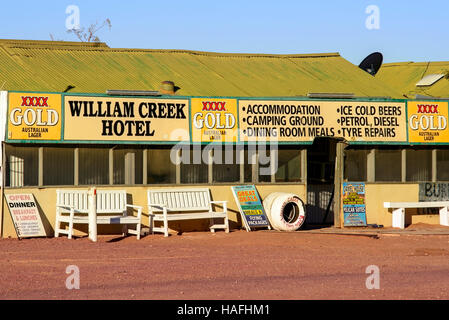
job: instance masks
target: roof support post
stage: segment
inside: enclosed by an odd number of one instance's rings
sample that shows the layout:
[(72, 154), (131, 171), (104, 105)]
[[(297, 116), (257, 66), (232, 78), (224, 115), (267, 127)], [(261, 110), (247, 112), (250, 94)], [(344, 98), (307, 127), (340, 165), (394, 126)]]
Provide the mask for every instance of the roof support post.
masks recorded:
[(38, 150), (38, 186), (41, 187), (42, 187), (44, 183), (43, 164), (43, 147), (39, 147)]
[(142, 154), (143, 159), (142, 160), (143, 164), (142, 165), (142, 171), (143, 177), (142, 181), (143, 185), (146, 185), (148, 182), (148, 149), (144, 148)]
[(432, 182), (436, 182), (437, 180), (437, 149), (432, 149)]
[(109, 151), (109, 185), (113, 185), (114, 171), (114, 165), (113, 154), (114, 148), (110, 148)]
[(406, 182), (406, 162), (407, 150), (405, 149), (401, 149), (401, 182)]
[(367, 182), (375, 182), (375, 149), (371, 149), (368, 154), (367, 157)]
[(341, 195), (341, 191), (343, 179), (344, 157), (344, 150), (348, 144), (343, 141), (338, 141), (336, 144), (335, 172), (334, 177), (334, 199), (333, 203), (334, 217), (334, 226), (338, 228), (343, 228), (343, 219), (341, 219), (342, 213)]

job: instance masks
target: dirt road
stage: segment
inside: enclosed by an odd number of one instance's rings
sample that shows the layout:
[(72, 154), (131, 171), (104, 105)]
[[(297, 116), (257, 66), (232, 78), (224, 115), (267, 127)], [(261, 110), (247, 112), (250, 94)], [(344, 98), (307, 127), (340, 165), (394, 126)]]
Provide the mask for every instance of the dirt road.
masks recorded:
[[(0, 239), (0, 299), (176, 299), (249, 300), (268, 299), (282, 300), (315, 299), (449, 299), (449, 235), (381, 235), (378, 239), (364, 236), (313, 234), (303, 232), (285, 233), (259, 230), (255, 232), (235, 231), (228, 234), (221, 232), (214, 234), (206, 232), (186, 233), (165, 238), (160, 235), (149, 235), (137, 241), (135, 237), (101, 236), (96, 244), (85, 238), (70, 240), (66, 238), (32, 239)], [(379, 270), (379, 289), (366, 289), (367, 278), (374, 275), (365, 271), (369, 265), (377, 266)], [(70, 276), (72, 282), (76, 269), (66, 269), (73, 264), (79, 271), (79, 289), (67, 290), (66, 281)]]

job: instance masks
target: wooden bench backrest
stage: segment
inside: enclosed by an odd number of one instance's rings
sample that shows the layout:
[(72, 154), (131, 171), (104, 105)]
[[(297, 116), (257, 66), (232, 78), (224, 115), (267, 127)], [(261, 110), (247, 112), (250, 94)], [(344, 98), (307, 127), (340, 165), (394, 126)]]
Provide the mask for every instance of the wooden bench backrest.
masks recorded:
[(125, 211), (127, 202), (126, 199), (126, 190), (97, 190), (97, 213), (119, 213)]
[[(208, 188), (169, 188), (165, 189), (152, 189), (148, 190), (148, 204), (165, 205), (169, 211), (191, 211), (195, 210), (202, 211), (210, 209), (210, 192)], [(160, 208), (150, 207), (150, 211), (163, 211)]]
[[(97, 190), (97, 199), (96, 203), (97, 213), (121, 213), (126, 210), (126, 190)], [(74, 206), (77, 210), (82, 213), (88, 213), (88, 190), (57, 190), (57, 205), (63, 205)], [(66, 212), (69, 210), (61, 210)]]
[[(64, 205), (76, 207), (77, 211), (84, 212), (88, 213), (88, 195), (87, 190), (56, 190), (57, 196), (56, 205)], [(64, 212), (70, 211), (65, 209), (60, 209)]]

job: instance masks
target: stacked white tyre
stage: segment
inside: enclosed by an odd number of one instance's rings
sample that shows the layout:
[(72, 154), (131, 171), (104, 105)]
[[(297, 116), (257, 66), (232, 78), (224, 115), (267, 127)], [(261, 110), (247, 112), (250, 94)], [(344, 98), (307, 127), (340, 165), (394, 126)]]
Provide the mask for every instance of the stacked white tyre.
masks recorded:
[(268, 195), (263, 201), (264, 209), (272, 227), (276, 230), (281, 231), (296, 231), (302, 226), (305, 220), (305, 206), (301, 199), (296, 194), (276, 192)]

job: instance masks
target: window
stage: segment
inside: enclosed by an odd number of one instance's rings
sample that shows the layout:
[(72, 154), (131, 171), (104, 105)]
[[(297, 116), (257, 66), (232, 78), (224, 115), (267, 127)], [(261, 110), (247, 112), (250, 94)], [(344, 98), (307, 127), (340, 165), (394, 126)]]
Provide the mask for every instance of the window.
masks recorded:
[(375, 181), (401, 181), (401, 166), (402, 162), (401, 157), (401, 149), (392, 150), (388, 150), (378, 149), (375, 152)]
[(301, 154), (299, 149), (290, 149), (282, 148), (278, 150), (278, 167), (275, 176), (275, 182), (301, 182)]
[(204, 161), (203, 156), (203, 152), (204, 148), (199, 145), (193, 145), (181, 149), (181, 156), (182, 160), (181, 167), (181, 183), (195, 184), (196, 183), (208, 183), (208, 164)]
[(252, 148), (250, 152), (247, 147), (246, 149), (245, 147), (244, 154), (244, 182), (252, 182), (253, 180), (253, 166), (252, 161), (254, 153), (255, 152)]
[[(134, 185), (143, 184), (144, 180), (149, 184), (175, 184), (180, 182), (184, 184), (219, 183), (254, 183), (259, 182), (264, 183), (279, 182), (301, 182), (301, 150), (291, 146), (282, 146), (277, 150), (270, 150), (270, 146), (250, 145), (185, 145), (180, 148), (181, 163), (177, 165), (174, 157), (178, 155), (173, 146), (124, 146), (96, 145), (79, 147), (78, 145), (55, 145), (28, 147), (11, 145), (7, 144), (5, 148), (6, 156), (5, 178), (7, 187), (37, 186), (40, 182), (45, 186), (74, 185)], [(42, 173), (39, 172), (39, 160), (42, 160)], [(208, 160), (214, 160), (210, 165)], [(41, 182), (38, 177), (43, 177)]]
[(240, 163), (244, 160), (240, 161), (240, 148), (236, 148), (235, 146), (224, 146), (220, 145), (213, 149), (213, 157), (214, 161), (213, 166), (213, 182), (240, 182)]
[(437, 180), (440, 181), (449, 181), (449, 151), (448, 149), (444, 149), (442, 150), (437, 150)]
[(125, 185), (142, 184), (143, 183), (142, 170), (143, 155), (142, 150), (138, 149), (126, 148), (115, 148), (113, 151), (113, 183), (116, 184), (127, 184)]
[(170, 155), (171, 151), (171, 147), (159, 147), (157, 148), (152, 148), (147, 150), (148, 159), (147, 162), (147, 184), (176, 184), (176, 165), (171, 159)]
[(69, 147), (43, 147), (43, 185), (74, 185), (74, 149)]
[(368, 150), (346, 149), (345, 151), (344, 172), (344, 176), (346, 180), (351, 181), (367, 181), (367, 156), (369, 152)]
[(415, 182), (420, 181), (430, 181), (432, 178), (432, 150), (428, 149), (419, 149), (415, 150), (409, 149), (406, 152), (406, 180)]
[(266, 183), (271, 182), (271, 175), (273, 170), (271, 170), (271, 166), (275, 164), (272, 163), (272, 153), (275, 157), (276, 155), (277, 150), (275, 151), (270, 149), (270, 146), (262, 144), (257, 145), (258, 173), (258, 182), (264, 182)]
[(38, 186), (38, 163), (39, 151), (38, 147), (21, 147), (9, 145), (6, 145), (5, 154), (6, 152), (6, 186), (12, 187), (33, 186)]
[(84, 185), (100, 185), (109, 183), (109, 148), (79, 148), (79, 184)]

